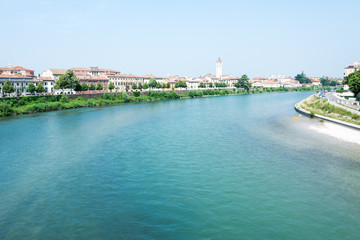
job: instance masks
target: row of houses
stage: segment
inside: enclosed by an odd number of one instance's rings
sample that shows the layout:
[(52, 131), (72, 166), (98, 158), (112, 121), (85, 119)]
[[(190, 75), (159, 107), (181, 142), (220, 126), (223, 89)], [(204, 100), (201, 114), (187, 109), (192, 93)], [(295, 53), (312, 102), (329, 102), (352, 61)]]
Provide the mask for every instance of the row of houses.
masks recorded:
[[(161, 84), (165, 84), (170, 85), (170, 88), (175, 88), (175, 84), (179, 81), (185, 82), (188, 89), (197, 89), (200, 87), (207, 87), (215, 86), (216, 83), (223, 83), (230, 87), (234, 87), (239, 78), (228, 74), (222, 74), (222, 68), (220, 57), (217, 63), (216, 75), (208, 74), (196, 78), (192, 78), (184, 76), (176, 76), (160, 77), (149, 74), (141, 76), (140, 75), (124, 74), (117, 70), (98, 68), (100, 67), (79, 68), (75, 67), (71, 69), (82, 85), (84, 83), (88, 85), (100, 83), (104, 89), (108, 89), (110, 83), (113, 83), (116, 91), (127, 91), (132, 90), (133, 86), (148, 83), (152, 78)], [(51, 68), (44, 71), (37, 78), (34, 74), (34, 70), (29, 69), (19, 66), (10, 66), (0, 67), (0, 92), (2, 92), (2, 86), (7, 79), (18, 91), (25, 93), (29, 83), (37, 84), (41, 81), (47, 93), (53, 93), (56, 82), (60, 77), (66, 73), (67, 69), (55, 69)], [(295, 88), (303, 86), (293, 78), (280, 75), (279, 76), (257, 77), (250, 79), (250, 83), (255, 87), (280, 87)], [(320, 77), (313, 77), (310, 85), (321, 86)], [(346, 73), (354, 70), (354, 68), (358, 68), (359, 64), (357, 62), (345, 69)]]

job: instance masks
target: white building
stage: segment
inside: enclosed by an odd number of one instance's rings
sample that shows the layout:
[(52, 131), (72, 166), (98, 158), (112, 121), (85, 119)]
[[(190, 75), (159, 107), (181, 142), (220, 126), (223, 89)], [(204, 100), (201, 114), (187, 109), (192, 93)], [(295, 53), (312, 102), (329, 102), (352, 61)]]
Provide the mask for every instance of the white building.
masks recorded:
[(358, 70), (360, 70), (360, 63), (357, 61), (356, 61), (352, 64), (354, 65), (350, 65), (347, 67), (345, 69), (344, 75), (345, 77), (354, 72)]
[(51, 78), (52, 79), (56, 82), (59, 78), (60, 76), (65, 74), (67, 70), (65, 69), (48, 69), (42, 72), (41, 77), (47, 78)]
[(116, 91), (126, 91), (132, 89), (132, 85), (135, 84), (136, 84), (138, 87), (139, 83), (143, 84), (143, 78), (140, 76), (135, 75), (117, 74), (113, 74), (111, 75), (107, 75), (108, 79), (109, 77), (109, 82), (113, 83), (115, 87)]
[(143, 76), (142, 75), (143, 81), (143, 82), (148, 84), (151, 79), (154, 79), (161, 84), (163, 83), (164, 78), (152, 75), (153, 74), (147, 74)]
[(10, 84), (17, 90), (15, 91), (20, 91), (24, 93), (26, 93), (26, 87), (27, 89), (29, 83), (31, 83), (35, 84), (36, 80), (35, 76), (34, 75), (34, 70), (27, 69), (23, 67), (19, 66), (14, 67), (10, 65), (6, 67), (0, 67), (0, 92), (2, 92), (2, 86), (5, 82), (5, 81), (9, 80)]
[(48, 93), (54, 93), (55, 80), (50, 77), (40, 77), (39, 80), (40, 84), (41, 82), (44, 88), (45, 88), (45, 92)]

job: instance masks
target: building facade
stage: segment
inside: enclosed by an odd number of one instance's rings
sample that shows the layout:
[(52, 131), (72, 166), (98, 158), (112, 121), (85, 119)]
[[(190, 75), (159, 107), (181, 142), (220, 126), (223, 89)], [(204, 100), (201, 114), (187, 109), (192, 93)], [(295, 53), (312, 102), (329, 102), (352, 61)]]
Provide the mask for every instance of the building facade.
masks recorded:
[(345, 69), (344, 75), (345, 77), (354, 72), (358, 70), (360, 70), (360, 63), (357, 61), (356, 61), (352, 64), (354, 65), (350, 65), (347, 67)]
[(16, 89), (16, 92), (21, 93), (26, 93), (26, 87), (27, 89), (29, 83), (31, 83), (35, 84), (36, 80), (35, 76), (34, 75), (34, 70), (27, 69), (23, 67), (19, 66), (12, 66), (11, 65), (4, 67), (0, 67), (0, 90), (2, 94), (4, 92), (3, 91), (2, 87), (5, 82), (5, 81), (9, 80), (10, 84)]
[(116, 92), (117, 91), (125, 91), (132, 90), (132, 87), (134, 83), (138, 87), (140, 83), (143, 84), (143, 78), (140, 76), (135, 75), (117, 74), (111, 74), (107, 76), (110, 82), (114, 84)]

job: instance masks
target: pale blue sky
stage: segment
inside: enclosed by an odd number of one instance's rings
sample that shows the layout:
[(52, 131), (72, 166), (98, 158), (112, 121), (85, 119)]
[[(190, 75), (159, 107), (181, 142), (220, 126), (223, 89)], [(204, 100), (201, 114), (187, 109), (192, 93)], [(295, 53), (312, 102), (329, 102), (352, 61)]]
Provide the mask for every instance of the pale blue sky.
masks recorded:
[(328, 1), (275, 1), (256, 0), (248, 1), (213, 0), (203, 1), (188, 0), (164, 1), (157, 0), (149, 1), (134, 0), (130, 1), (42, 1), (0, 0), (1, 39), (0, 66), (19, 65), (36, 70), (37, 75), (47, 68), (63, 68), (96, 66), (118, 70), (123, 73), (142, 74), (150, 73), (161, 76), (172, 75), (185, 75), (193, 77), (215, 72), (215, 62), (220, 55), (223, 61), (223, 72), (238, 75), (247, 74), (252, 77), (273, 74), (295, 75), (303, 70), (309, 76), (343, 76), (344, 67), (360, 59), (360, 34), (359, 27), (360, 0)]

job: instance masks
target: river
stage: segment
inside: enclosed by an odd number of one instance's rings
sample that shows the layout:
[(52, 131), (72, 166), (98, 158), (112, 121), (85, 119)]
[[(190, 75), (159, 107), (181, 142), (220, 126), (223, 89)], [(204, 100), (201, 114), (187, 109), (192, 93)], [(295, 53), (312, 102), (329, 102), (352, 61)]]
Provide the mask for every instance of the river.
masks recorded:
[[(310, 92), (293, 92), (250, 95), (241, 95), (177, 100), (58, 111), (3, 119), (0, 124), (0, 239), (358, 239), (360, 235), (360, 145), (344, 136), (340, 137), (322, 130), (326, 124), (314, 119), (292, 119), (299, 114), (293, 108), (295, 103), (309, 96)], [(359, 132), (351, 130), (356, 136)]]

